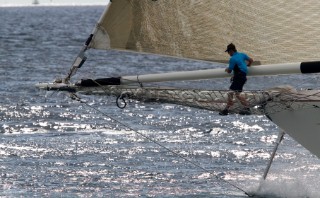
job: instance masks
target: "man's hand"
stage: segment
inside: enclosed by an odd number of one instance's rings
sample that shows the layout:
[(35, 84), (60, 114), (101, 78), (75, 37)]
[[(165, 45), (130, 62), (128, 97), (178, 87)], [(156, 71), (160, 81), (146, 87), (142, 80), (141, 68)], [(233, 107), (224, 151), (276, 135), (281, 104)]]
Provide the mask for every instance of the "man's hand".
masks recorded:
[(250, 59), (246, 62), (248, 62), (247, 66), (250, 67), (253, 62), (253, 59), (252, 58), (248, 58)]
[(233, 71), (228, 68), (227, 69), (226, 67), (225, 72), (230, 73)]

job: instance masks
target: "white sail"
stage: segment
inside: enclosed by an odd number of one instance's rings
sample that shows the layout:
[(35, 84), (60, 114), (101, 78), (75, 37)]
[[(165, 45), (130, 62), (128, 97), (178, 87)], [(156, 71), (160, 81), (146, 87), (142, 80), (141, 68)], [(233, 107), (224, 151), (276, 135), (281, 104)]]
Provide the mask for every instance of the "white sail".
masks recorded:
[(90, 47), (98, 49), (118, 49), (196, 59), (223, 62), (228, 61), (228, 56), (224, 51), (226, 45), (232, 42), (238, 46), (238, 50), (247, 52), (257, 62), (263, 64), (273, 64), (293, 62), (313, 61), (320, 58), (320, 36), (319, 32), (320, 22), (319, 18), (320, 1), (316, 0), (269, 1), (261, 0), (161, 0), (113, 0), (109, 8), (103, 15), (95, 31), (100, 33), (95, 35)]

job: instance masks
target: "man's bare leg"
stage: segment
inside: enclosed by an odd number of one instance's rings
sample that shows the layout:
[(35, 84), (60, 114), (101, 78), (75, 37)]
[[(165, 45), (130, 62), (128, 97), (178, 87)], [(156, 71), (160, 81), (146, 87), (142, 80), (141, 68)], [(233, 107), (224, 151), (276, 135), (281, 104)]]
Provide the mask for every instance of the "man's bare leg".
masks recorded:
[(248, 115), (251, 114), (248, 101), (247, 102), (246, 98), (240, 95), (240, 92), (229, 92), (228, 95), (228, 99), (227, 104), (224, 110), (219, 113), (221, 115), (228, 115), (229, 111), (229, 108), (234, 104), (233, 100), (233, 96), (235, 93), (236, 97), (244, 107), (244, 110), (240, 111), (239, 113), (244, 115)]
[(225, 109), (228, 109), (234, 104), (233, 99), (234, 92), (229, 92), (228, 94), (228, 98), (227, 105)]
[(229, 108), (234, 104), (233, 99), (234, 92), (228, 92), (227, 104), (224, 110), (223, 110), (218, 114), (223, 115), (228, 115)]
[(244, 115), (250, 115), (251, 113), (249, 106), (249, 102), (247, 101), (245, 97), (241, 96), (239, 92), (237, 92), (236, 95), (237, 98), (244, 107), (244, 109), (239, 112), (239, 114)]
[(249, 108), (249, 104), (247, 100), (246, 101), (245, 97), (241, 96), (239, 92), (236, 92), (236, 96), (237, 98), (240, 102), (245, 108)]

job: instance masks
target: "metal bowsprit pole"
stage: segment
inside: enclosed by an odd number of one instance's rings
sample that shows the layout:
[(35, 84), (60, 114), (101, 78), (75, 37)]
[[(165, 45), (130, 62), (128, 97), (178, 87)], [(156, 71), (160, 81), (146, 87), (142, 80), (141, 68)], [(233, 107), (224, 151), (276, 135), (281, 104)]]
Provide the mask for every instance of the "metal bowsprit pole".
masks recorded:
[[(270, 157), (270, 159), (268, 164), (264, 172), (263, 176), (263, 180), (265, 181), (269, 172), (270, 168), (274, 158), (279, 145), (280, 145), (281, 141), (282, 141), (285, 134), (286, 133), (282, 130), (280, 130), (278, 136), (276, 143), (276, 144)], [(260, 183), (260, 185), (258, 189), (258, 193), (261, 189), (262, 185)], [(255, 196), (253, 195), (252, 195), (250, 196)]]
[(74, 61), (71, 68), (69, 72), (65, 78), (62, 82), (65, 83), (69, 83), (70, 78), (76, 73), (79, 68), (83, 65), (87, 58), (85, 55), (86, 50), (87, 50), (90, 43), (94, 35), (92, 34), (90, 34), (90, 35), (85, 43), (83, 47)]
[(279, 145), (280, 145), (281, 141), (282, 141), (285, 134), (285, 133), (282, 129), (280, 132), (279, 130), (278, 138), (275, 146), (271, 155), (268, 165), (265, 170), (263, 177), (263, 178), (265, 181), (268, 174), (270, 168), (274, 158)]

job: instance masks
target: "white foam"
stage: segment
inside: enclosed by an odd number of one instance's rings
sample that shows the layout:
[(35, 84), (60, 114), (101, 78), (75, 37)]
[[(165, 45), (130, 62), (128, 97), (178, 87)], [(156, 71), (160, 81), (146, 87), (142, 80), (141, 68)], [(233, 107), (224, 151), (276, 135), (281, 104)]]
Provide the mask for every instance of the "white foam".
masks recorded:
[(277, 178), (273, 180), (268, 180), (264, 181), (264, 180), (261, 181), (259, 186), (257, 187), (251, 192), (248, 194), (252, 194), (256, 196), (267, 197), (282, 197), (299, 198), (303, 197), (314, 198), (319, 198), (319, 187), (317, 184), (317, 182), (313, 182), (309, 180), (307, 180), (301, 177), (297, 176), (296, 179), (289, 179)]

